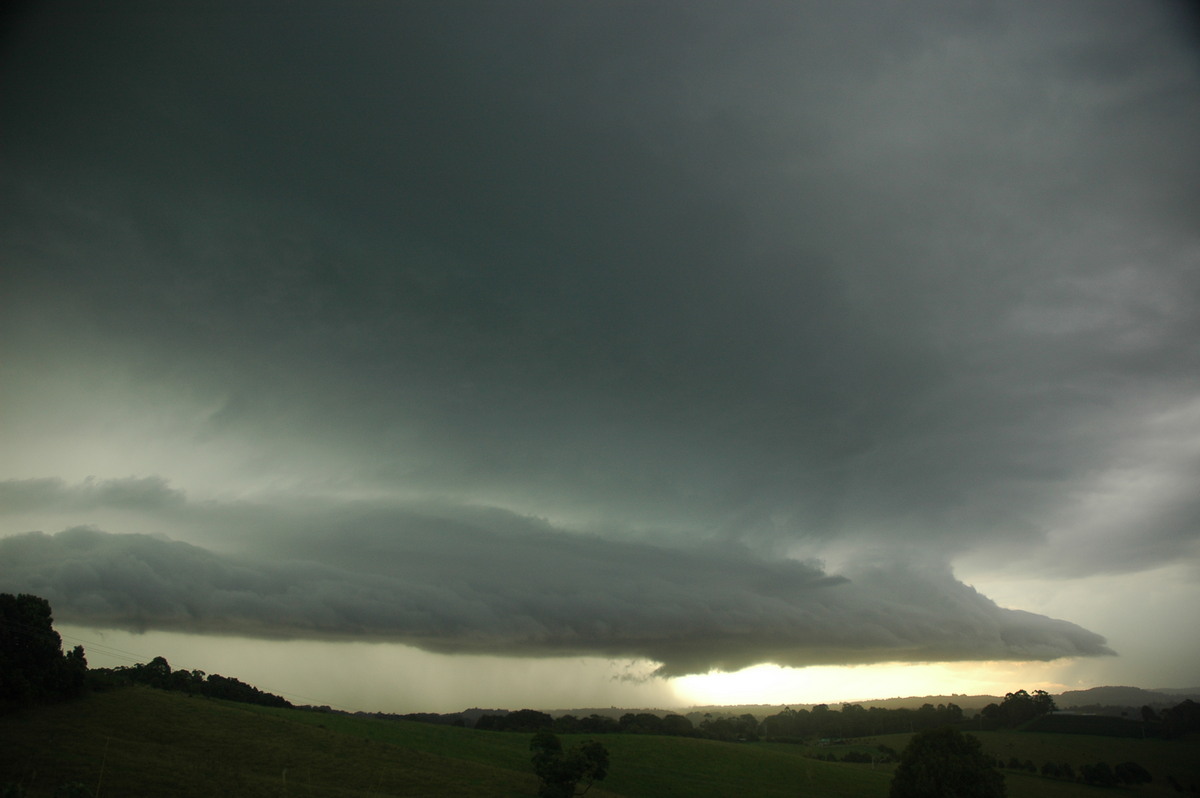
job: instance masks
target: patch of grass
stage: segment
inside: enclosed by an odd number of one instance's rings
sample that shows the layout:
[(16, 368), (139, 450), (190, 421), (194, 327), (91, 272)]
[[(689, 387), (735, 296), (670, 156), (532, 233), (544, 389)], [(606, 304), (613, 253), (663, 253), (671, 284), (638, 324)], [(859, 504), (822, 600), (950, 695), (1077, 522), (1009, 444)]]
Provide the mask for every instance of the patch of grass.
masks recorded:
[(383, 720), (369, 717), (245, 705), (236, 705), (239, 710), (276, 717), (300, 724), (318, 727), (336, 733), (409, 748), (452, 758), (461, 758), (488, 765), (520, 771), (530, 770), (529, 735), (477, 731), (461, 727), (392, 720)]
[[(1200, 740), (1195, 737), (1177, 740), (1120, 738), (1103, 736), (1015, 731), (968, 731), (980, 740), (986, 753), (1007, 763), (1014, 756), (1019, 762), (1032, 761), (1039, 770), (1044, 762), (1069, 763), (1078, 774), (1081, 766), (1103, 761), (1114, 767), (1120, 762), (1133, 761), (1145, 767), (1153, 776), (1153, 783), (1113, 791), (1003, 768), (1010, 796), (1040, 798), (1133, 794), (1147, 798), (1179, 795), (1167, 777), (1173, 777), (1186, 790), (1194, 783), (1200, 790)], [(881, 735), (873, 740), (902, 752), (911, 734)]]
[(1114, 767), (1120, 762), (1133, 761), (1143, 766), (1152, 774), (1154, 781), (1137, 789), (1141, 796), (1178, 795), (1167, 778), (1173, 777), (1187, 790), (1193, 783), (1200, 789), (1200, 741), (1195, 738), (1175, 740), (1118, 738), (1093, 735), (1007, 731), (977, 732), (986, 752), (1006, 761), (1015, 756), (1019, 761), (1032, 760), (1038, 768), (1046, 761), (1071, 763), (1077, 773), (1081, 765), (1103, 761)]
[[(745, 794), (760, 796), (795, 796), (798, 792), (837, 798), (885, 796), (891, 772), (818, 762), (797, 755), (795, 750), (777, 750), (769, 745), (724, 743), (695, 739), (647, 735), (559, 735), (566, 748), (588, 739), (597, 739), (609, 750), (611, 766), (607, 779), (590, 790), (589, 796), (615, 795), (656, 797), (685, 796), (700, 798)], [(321, 726), (333, 731), (515, 770), (530, 770), (529, 734), (478, 731), (454, 727), (250, 706), (243, 711), (293, 719), (298, 723)]]
[[(609, 750), (612, 766), (604, 788), (629, 796), (693, 796), (697, 798), (718, 798), (731, 795), (776, 796), (817, 795), (827, 798), (886, 797), (891, 776), (889, 772), (856, 766), (821, 762), (800, 756), (796, 752), (756, 743), (725, 743), (705, 740), (639, 735), (611, 735), (600, 738)], [(565, 735), (564, 742), (575, 738)]]

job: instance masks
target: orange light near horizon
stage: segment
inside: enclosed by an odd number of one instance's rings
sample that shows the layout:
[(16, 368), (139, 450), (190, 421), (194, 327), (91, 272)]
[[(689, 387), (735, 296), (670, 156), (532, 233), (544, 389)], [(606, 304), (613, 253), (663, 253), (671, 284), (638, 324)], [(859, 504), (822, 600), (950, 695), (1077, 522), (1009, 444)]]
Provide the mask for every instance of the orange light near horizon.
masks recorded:
[(1001, 695), (1019, 689), (1059, 692), (1069, 688), (1054, 679), (1056, 666), (1046, 662), (981, 662), (977, 663), (936, 663), (920, 664), (894, 663), (854, 666), (816, 666), (808, 668), (787, 668), (774, 665), (759, 665), (733, 673), (714, 673), (681, 677), (673, 680), (680, 699), (694, 705), (805, 704), (826, 703), (830, 704), (896, 697), (936, 695)]

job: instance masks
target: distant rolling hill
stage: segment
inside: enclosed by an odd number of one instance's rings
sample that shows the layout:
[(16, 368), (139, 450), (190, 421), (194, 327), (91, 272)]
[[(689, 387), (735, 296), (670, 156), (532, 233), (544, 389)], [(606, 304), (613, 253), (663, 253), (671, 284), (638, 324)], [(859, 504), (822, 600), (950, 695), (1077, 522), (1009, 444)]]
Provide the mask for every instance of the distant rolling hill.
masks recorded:
[(1057, 706), (1061, 709), (1070, 709), (1074, 707), (1117, 706), (1139, 707), (1147, 705), (1154, 707), (1173, 706), (1188, 698), (1200, 701), (1200, 690), (1193, 692), (1188, 690), (1154, 691), (1135, 687), (1119, 686), (1104, 686), (1085, 690), (1067, 691), (1055, 697)]

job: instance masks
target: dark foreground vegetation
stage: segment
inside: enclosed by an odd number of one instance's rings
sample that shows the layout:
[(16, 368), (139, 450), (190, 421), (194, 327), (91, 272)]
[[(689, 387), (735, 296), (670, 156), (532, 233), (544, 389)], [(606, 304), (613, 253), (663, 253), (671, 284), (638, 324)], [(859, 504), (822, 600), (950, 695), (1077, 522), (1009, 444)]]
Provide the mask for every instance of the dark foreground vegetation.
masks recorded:
[(62, 650), (61, 638), (54, 629), (50, 603), (43, 598), (26, 594), (17, 595), (0, 593), (0, 711), (33, 704), (66, 699), (82, 695), (87, 688), (88, 671), (84, 649), (79, 645), (65, 654)]
[[(533, 734), (480, 732), (472, 729), (235, 703), (136, 685), (48, 705), (29, 707), (0, 717), (0, 789), (25, 798), (68, 796), (431, 796), (537, 796), (541, 787), (530, 760)], [(902, 752), (915, 735), (897, 734), (827, 744), (735, 743), (657, 735), (613, 734), (601, 739), (608, 756), (606, 779), (592, 786), (587, 796), (687, 796), (715, 798), (733, 795), (887, 798), (897, 764), (841, 761), (854, 752), (870, 755), (880, 744)], [(1196, 738), (1143, 740), (1002, 730), (972, 734), (991, 759), (1064, 763), (1079, 775), (1085, 766), (1137, 761), (1154, 777), (1150, 784), (1106, 790), (1024, 769), (1001, 769), (1009, 798), (1045, 798), (1112, 795), (1177, 796), (1200, 783)], [(567, 751), (596, 738), (583, 735), (558, 735)], [(817, 754), (838, 758), (836, 762), (817, 760)]]
[(156, 657), (147, 663), (111, 669), (88, 669), (84, 648), (78, 645), (68, 652), (63, 653), (61, 638), (54, 629), (50, 603), (43, 598), (26, 594), (14, 595), (0, 592), (0, 713), (37, 704), (73, 699), (91, 691), (101, 691), (138, 684), (168, 690), (239, 702), (281, 707), (292, 705), (281, 697), (260, 690), (237, 679), (195, 670), (173, 670), (164, 658)]
[(1158, 713), (1144, 706), (1137, 721), (1126, 717), (1058, 712), (1053, 698), (1045, 692), (1017, 690), (969, 717), (954, 702), (909, 708), (866, 707), (848, 702), (838, 710), (820, 703), (811, 709), (784, 709), (761, 719), (750, 713), (717, 715), (693, 713), (686, 716), (675, 713), (627, 712), (618, 717), (596, 714), (580, 717), (569, 713), (556, 716), (538, 710), (476, 710), (450, 714), (418, 713), (403, 715), (369, 713), (371, 717), (470, 727), (481, 730), (530, 733), (545, 729), (562, 734), (652, 734), (744, 742), (766, 741), (804, 743), (815, 739), (828, 741), (891, 734), (918, 732), (948, 727), (971, 731), (991, 731), (1004, 729), (1145, 738), (1174, 738), (1200, 731), (1200, 705), (1189, 699)]
[(186, 671), (181, 669), (172, 671), (168, 662), (162, 657), (156, 657), (148, 663), (93, 672), (88, 684), (103, 689), (139, 684), (161, 689), (237, 702), (278, 707), (288, 707), (292, 704), (280, 696), (262, 691), (235, 678), (206, 673), (199, 670)]
[(952, 703), (889, 715), (846, 704), (840, 709), (786, 710), (760, 719), (748, 714), (698, 718), (640, 712), (613, 718), (554, 718), (534, 710), (478, 712), (472, 729), (463, 715), (455, 726), (443, 716), (424, 716), (421, 722), (301, 708), (236, 680), (195, 671), (173, 671), (163, 658), (128, 668), (88, 671), (82, 648), (64, 654), (46, 602), (35, 597), (0, 595), (0, 794), (4, 798), (72, 798), (76, 796), (473, 796), (617, 796), (892, 796), (1068, 797), (1128, 794), (1148, 797), (1200, 793), (1200, 739), (1195, 732), (1196, 705), (1190, 701), (1140, 717), (1144, 738), (1075, 733), (1053, 725), (1060, 717), (1048, 695), (1018, 691), (968, 719)]

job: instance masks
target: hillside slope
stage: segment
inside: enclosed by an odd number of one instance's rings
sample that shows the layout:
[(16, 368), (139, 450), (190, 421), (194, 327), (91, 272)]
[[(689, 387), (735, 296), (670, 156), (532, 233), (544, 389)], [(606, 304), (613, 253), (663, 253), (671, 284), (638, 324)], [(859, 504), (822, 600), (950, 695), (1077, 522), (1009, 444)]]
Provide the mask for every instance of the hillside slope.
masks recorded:
[[(27, 798), (70, 796), (339, 796), (534, 796), (538, 789), (529, 764), (529, 735), (504, 733), (235, 704), (134, 686), (0, 718), (0, 789), (16, 784)], [(688, 796), (718, 798), (729, 795), (793, 796), (799, 786), (828, 798), (886, 796), (890, 773), (805, 759), (796, 746), (783, 750), (691, 739), (611, 734), (602, 740), (613, 756), (608, 780), (589, 791), (589, 796)]]
[[(800, 746), (771, 746), (663, 736), (614, 734), (597, 736), (611, 754), (611, 768), (602, 790), (595, 786), (587, 795), (621, 795), (630, 798), (668, 798), (673, 795), (694, 798), (724, 798), (729, 795), (782, 796), (793, 798), (798, 792), (830, 798), (886, 797), (891, 776), (890, 769), (871, 770), (862, 766), (823, 762), (805, 757), (810, 750)], [(529, 769), (528, 734), (485, 732), (446, 726), (254, 707), (246, 711), (293, 719), (295, 723), (320, 724), (346, 735), (407, 746), (449, 757), (458, 757), (500, 768)], [(560, 735), (567, 747), (588, 736)]]
[(0, 787), (18, 783), (29, 797), (61, 795), (66, 784), (81, 784), (90, 796), (287, 796), (304, 795), (355, 796), (384, 795), (530, 796), (536, 793), (536, 780), (527, 767), (515, 770), (402, 746), (390, 745), (269, 714), (246, 711), (239, 705), (137, 687), (89, 696), (82, 700), (40, 708), (0, 718)]
[[(136, 687), (0, 717), (0, 793), (11, 784), (23, 788), (22, 798), (177, 796), (330, 796), (340, 798), (379, 796), (535, 796), (538, 788), (529, 763), (529, 735), (238, 704)], [(815, 795), (824, 798), (885, 798), (893, 767), (816, 761), (806, 754), (841, 754), (850, 749), (872, 750), (879, 742), (901, 750), (910, 735), (890, 735), (828, 748), (766, 743), (742, 744), (662, 736), (614, 734), (599, 737), (612, 756), (609, 777), (588, 793), (589, 798), (640, 798)], [(1200, 781), (1193, 756), (1196, 740), (1134, 740), (1013, 732), (979, 733), (986, 751), (996, 757), (1082, 763), (1135, 759), (1155, 774), (1155, 783), (1131, 792), (1145, 796), (1175, 794), (1167, 779), (1172, 775), (1186, 788)], [(1008, 770), (1009, 794), (1026, 798), (1065, 798), (1099, 793), (1096, 789)], [(584, 739), (563, 735), (565, 745)]]

